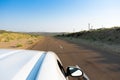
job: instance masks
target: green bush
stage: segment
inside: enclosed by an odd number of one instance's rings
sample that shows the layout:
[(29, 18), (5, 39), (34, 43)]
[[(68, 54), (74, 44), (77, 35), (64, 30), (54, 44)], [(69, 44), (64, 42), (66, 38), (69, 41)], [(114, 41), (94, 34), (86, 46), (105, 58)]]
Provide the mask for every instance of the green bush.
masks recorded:
[(28, 44), (33, 44), (33, 42), (34, 41), (30, 40), (29, 39)]
[(24, 45), (20, 44), (17, 44), (16, 47), (22, 47)]

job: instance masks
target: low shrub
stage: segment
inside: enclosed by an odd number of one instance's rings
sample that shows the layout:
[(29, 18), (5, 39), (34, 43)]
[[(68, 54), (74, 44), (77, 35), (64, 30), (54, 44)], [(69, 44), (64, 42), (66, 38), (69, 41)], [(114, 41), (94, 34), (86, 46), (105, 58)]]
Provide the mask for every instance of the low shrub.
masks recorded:
[(20, 44), (17, 44), (16, 47), (22, 47), (24, 45)]

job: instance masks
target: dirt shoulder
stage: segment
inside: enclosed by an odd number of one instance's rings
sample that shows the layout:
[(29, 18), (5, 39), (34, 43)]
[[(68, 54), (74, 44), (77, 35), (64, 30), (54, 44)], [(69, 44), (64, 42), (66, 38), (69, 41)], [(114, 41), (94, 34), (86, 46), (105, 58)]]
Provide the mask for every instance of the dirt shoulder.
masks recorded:
[(110, 53), (118, 55), (120, 55), (120, 45), (110, 44), (103, 43), (96, 41), (91, 41), (83, 39), (73, 38), (64, 37), (63, 39), (63, 37), (59, 37), (59, 39), (65, 40), (69, 42), (74, 43), (78, 45), (83, 45), (81, 46), (87, 47), (91, 49), (97, 50), (103, 52)]

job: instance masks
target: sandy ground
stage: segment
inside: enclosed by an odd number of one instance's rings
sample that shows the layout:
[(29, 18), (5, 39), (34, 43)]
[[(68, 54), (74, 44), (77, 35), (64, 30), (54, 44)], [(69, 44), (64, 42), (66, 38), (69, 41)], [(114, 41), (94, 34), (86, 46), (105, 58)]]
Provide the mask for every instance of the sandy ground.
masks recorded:
[[(61, 40), (50, 37), (46, 37), (44, 40), (39, 42), (35, 45), (29, 48), (29, 49), (36, 50), (37, 50), (54, 51), (60, 58), (62, 61), (65, 69), (67, 66), (74, 65), (79, 65), (81, 67), (91, 80), (120, 80), (120, 56), (119, 56), (115, 54), (106, 53), (106, 52), (98, 50), (94, 50), (93, 48), (89, 48), (79, 44), (73, 44), (73, 43)], [(72, 80), (77, 80), (79, 79), (71, 78), (69, 79)]]
[[(8, 42), (0, 42), (0, 48), (4, 48), (13, 49), (26, 49), (34, 45), (39, 41), (39, 42), (43, 40), (45, 38), (41, 38), (37, 39), (38, 38), (34, 39), (35, 38), (31, 39), (30, 40), (28, 39), (13, 40)], [(17, 46), (20, 45), (22, 46)], [(31, 41), (32, 41), (32, 42), (31, 43)]]

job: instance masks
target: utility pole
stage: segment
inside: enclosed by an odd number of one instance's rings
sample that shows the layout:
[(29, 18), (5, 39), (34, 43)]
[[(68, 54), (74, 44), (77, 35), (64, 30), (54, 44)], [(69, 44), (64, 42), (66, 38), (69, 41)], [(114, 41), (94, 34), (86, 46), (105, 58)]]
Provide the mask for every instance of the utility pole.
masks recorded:
[(93, 28), (93, 26), (91, 26), (91, 31)]
[(104, 28), (103, 24), (102, 27), (103, 28)]
[(89, 23), (88, 24), (88, 30), (92, 29), (91, 28), (90, 26), (92, 25)]

